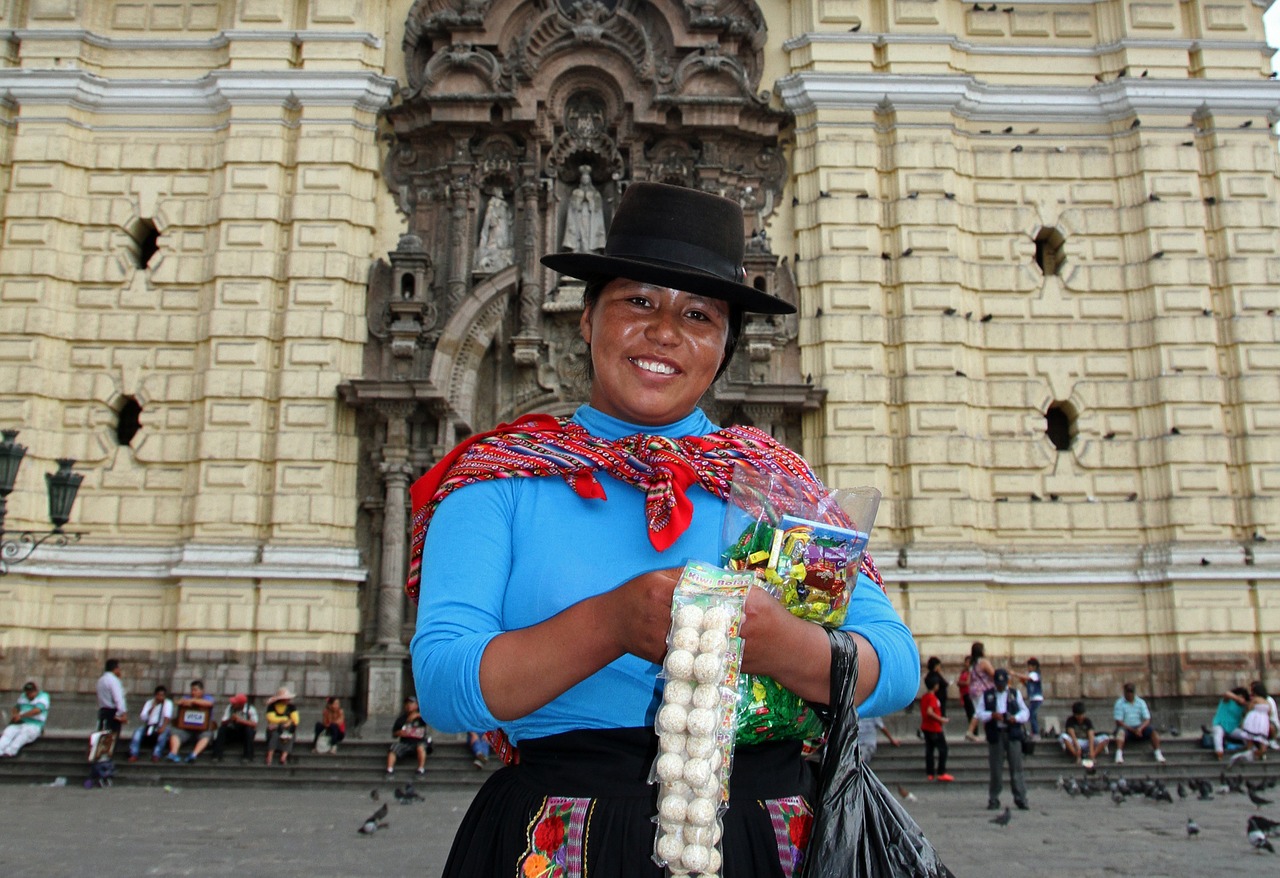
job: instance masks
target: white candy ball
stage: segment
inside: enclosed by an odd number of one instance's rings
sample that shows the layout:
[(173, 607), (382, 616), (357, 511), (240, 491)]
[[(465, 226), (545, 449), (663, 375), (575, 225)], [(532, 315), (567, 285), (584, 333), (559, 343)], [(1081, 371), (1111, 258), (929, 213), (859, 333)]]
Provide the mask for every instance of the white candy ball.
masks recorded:
[(688, 759), (682, 766), (684, 780), (694, 787), (705, 785), (711, 776), (711, 767), (707, 759)]
[(713, 750), (711, 754), (708, 757), (711, 769), (714, 772), (718, 770), (723, 762), (723, 757), (719, 748)]
[(694, 690), (691, 703), (695, 708), (713, 709), (719, 706), (722, 700), (722, 696), (719, 686), (712, 684), (699, 684)]
[(693, 604), (687, 604), (678, 608), (675, 613), (674, 619), (676, 628), (691, 627), (696, 629), (702, 627), (704, 622), (704, 612), (702, 608)]
[(718, 655), (724, 652), (727, 646), (727, 638), (723, 631), (716, 629), (705, 630), (700, 636), (699, 640), (698, 651), (705, 653), (713, 653)]
[(668, 794), (677, 795), (689, 800), (695, 797), (691, 787), (681, 779), (677, 779), (663, 785), (662, 790), (663, 794)]
[(709, 798), (699, 797), (686, 804), (686, 818), (689, 823), (699, 826), (710, 826), (716, 818), (716, 804)]
[(715, 683), (720, 681), (725, 677), (726, 666), (723, 655), (719, 654), (703, 653), (694, 660), (692, 667), (692, 675), (701, 683)]
[(716, 751), (716, 745), (715, 738), (710, 735), (696, 735), (687, 737), (686, 752), (689, 756), (699, 758), (705, 758), (710, 757), (712, 753)]
[(660, 750), (664, 752), (680, 753), (685, 751), (686, 747), (686, 736), (680, 733), (664, 731), (659, 737)]
[(722, 865), (722, 859), (720, 851), (713, 847), (709, 847), (709, 859), (707, 867), (704, 871), (710, 873), (718, 873)]
[(686, 845), (678, 835), (665, 833), (658, 836), (655, 850), (658, 856), (664, 863), (679, 862)]
[(701, 637), (697, 628), (691, 626), (681, 627), (676, 629), (672, 636), (671, 642), (671, 646), (676, 649), (681, 649), (696, 653), (700, 647)]
[(712, 841), (712, 845), (717, 844), (720, 842), (722, 835), (722, 826), (719, 821), (715, 821), (711, 827), (713, 840)]
[(682, 853), (681, 863), (692, 872), (703, 872), (709, 864), (709, 856), (708, 847), (701, 845), (686, 845)]
[(684, 706), (677, 704), (666, 704), (660, 710), (658, 716), (658, 726), (661, 733), (674, 732), (678, 733), (686, 731), (687, 711)]
[(706, 846), (712, 846), (715, 842), (714, 835), (712, 827), (702, 826), (687, 826), (683, 831), (682, 836), (685, 843), (690, 844), (700, 844)]
[[(662, 799), (659, 805), (659, 814), (661, 818), (675, 822), (682, 822), (687, 819), (689, 802), (683, 797), (672, 794), (667, 794)], [(693, 801), (706, 801), (701, 798)]]
[(703, 630), (717, 630), (727, 633), (733, 620), (734, 613), (728, 608), (721, 606), (715, 606), (708, 609), (701, 618), (701, 626)]
[(712, 710), (704, 708), (694, 708), (687, 713), (685, 727), (692, 736), (710, 736), (715, 729), (717, 724), (717, 716)]
[(683, 680), (670, 680), (664, 685), (663, 698), (664, 702), (682, 705), (688, 705), (692, 700), (694, 686), (690, 682)]
[(681, 680), (687, 680), (692, 679), (695, 665), (694, 655), (690, 651), (682, 649), (672, 649), (667, 655), (663, 665), (668, 679)]
[(658, 777), (665, 782), (671, 782), (681, 778), (685, 767), (685, 761), (679, 753), (663, 753), (657, 760), (655, 769)]
[(693, 797), (697, 798), (707, 799), (717, 803), (722, 800), (722, 789), (719, 777), (714, 776), (709, 779), (707, 783), (693, 791)]

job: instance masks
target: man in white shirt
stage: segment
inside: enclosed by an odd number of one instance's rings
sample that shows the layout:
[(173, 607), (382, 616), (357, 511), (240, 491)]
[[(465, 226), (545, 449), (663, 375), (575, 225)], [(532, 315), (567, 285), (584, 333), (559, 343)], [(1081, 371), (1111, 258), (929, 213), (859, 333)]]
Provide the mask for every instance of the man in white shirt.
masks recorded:
[(154, 691), (153, 698), (145, 703), (139, 712), (139, 726), (135, 731), (130, 742), (128, 762), (136, 762), (143, 743), (149, 743), (153, 745), (151, 761), (159, 762), (168, 740), (169, 730), (174, 714), (174, 704), (167, 696), (167, 688), (159, 684)]
[(120, 660), (110, 657), (105, 664), (104, 671), (96, 683), (98, 710), (98, 730), (108, 730), (118, 735), (123, 725), (127, 720), (127, 712), (124, 690), (120, 680)]
[(1029, 810), (1022, 760), (1022, 745), (1030, 712), (1020, 692), (1008, 687), (1009, 675), (1007, 669), (997, 668), (993, 676), (994, 688), (986, 691), (975, 707), (975, 718), (985, 726), (989, 750), (989, 793), (988, 810), (999, 810), (1003, 763), (1008, 760), (1015, 805), (1019, 810)]

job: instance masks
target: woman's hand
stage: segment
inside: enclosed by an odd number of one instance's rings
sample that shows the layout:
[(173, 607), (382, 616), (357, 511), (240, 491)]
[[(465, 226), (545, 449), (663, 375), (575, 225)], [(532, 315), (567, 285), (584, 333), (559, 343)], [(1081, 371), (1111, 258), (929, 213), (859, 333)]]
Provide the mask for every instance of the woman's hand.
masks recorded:
[(641, 574), (624, 583), (605, 596), (604, 620), (620, 653), (629, 653), (661, 665), (667, 649), (667, 636), (671, 623), (671, 612), (674, 589), (683, 571), (683, 567), (664, 569)]

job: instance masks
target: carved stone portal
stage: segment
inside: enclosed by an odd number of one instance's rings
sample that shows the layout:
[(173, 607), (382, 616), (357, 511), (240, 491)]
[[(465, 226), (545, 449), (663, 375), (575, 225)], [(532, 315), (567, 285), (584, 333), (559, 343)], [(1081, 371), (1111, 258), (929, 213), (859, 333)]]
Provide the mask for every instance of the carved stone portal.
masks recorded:
[[(732, 0), (718, 3), (633, 0), (532, 3), (513, 0), (419, 0), (409, 12), (403, 42), (409, 80), (382, 118), (387, 148), (383, 175), (409, 225), (399, 247), (370, 274), (369, 337), (365, 376), (340, 388), (344, 399), (359, 411), (363, 444), (360, 495), (399, 501), (379, 469), (388, 437), (377, 404), (407, 403), (407, 462), (416, 477), (461, 438), (533, 410), (569, 414), (588, 396), (584, 347), (577, 331), (582, 285), (541, 267), (539, 256), (564, 248), (598, 250), (619, 198), (631, 180), (655, 180), (702, 189), (739, 200), (747, 217), (747, 282), (794, 301), (796, 288), (770, 248), (766, 228), (785, 181), (784, 136), (791, 118), (769, 106), (769, 93), (759, 91), (765, 20), (754, 1)], [(729, 373), (709, 392), (703, 406), (721, 423), (751, 422), (798, 446), (801, 414), (820, 405), (822, 394), (801, 377), (794, 318), (751, 318)], [(389, 581), (381, 570), (371, 570), (371, 583)], [(400, 519), (392, 510), (380, 510), (387, 522)], [(383, 545), (383, 558), (402, 557)]]

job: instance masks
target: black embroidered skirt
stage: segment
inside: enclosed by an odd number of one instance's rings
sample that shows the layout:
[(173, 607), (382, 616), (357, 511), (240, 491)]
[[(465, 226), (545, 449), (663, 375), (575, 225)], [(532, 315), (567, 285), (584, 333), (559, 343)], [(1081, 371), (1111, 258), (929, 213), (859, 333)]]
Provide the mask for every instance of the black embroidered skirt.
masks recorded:
[[(573, 732), (520, 742), (520, 764), (501, 768), (482, 786), (461, 824), (443, 874), (447, 878), (662, 878), (665, 870), (653, 862), (657, 788), (646, 783), (657, 749), (657, 737), (649, 728)], [(730, 806), (722, 817), (724, 829), (722, 844), (724, 878), (790, 878), (799, 872), (812, 821), (813, 769), (802, 759), (800, 742), (775, 742), (735, 748), (730, 784)]]

